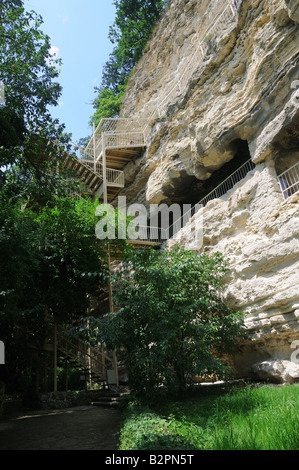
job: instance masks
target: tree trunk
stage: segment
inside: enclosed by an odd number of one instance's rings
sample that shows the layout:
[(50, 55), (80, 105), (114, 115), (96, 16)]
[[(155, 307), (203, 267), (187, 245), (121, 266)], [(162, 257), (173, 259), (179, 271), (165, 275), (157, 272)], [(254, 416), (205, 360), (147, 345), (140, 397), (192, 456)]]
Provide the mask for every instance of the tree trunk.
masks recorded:
[(151, 5), (153, 9), (153, 10), (157, 21), (160, 18), (160, 14), (158, 9), (156, 5), (156, 0), (150, 0)]

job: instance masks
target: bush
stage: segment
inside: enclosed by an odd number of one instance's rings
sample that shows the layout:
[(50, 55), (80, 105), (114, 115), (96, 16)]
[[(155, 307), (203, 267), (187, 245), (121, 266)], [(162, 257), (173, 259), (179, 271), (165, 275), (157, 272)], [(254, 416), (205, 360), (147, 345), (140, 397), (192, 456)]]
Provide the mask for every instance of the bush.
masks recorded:
[(172, 251), (138, 250), (130, 254), (126, 264), (114, 277), (115, 302), (119, 311), (109, 314), (101, 325), (102, 339), (111, 350), (118, 347), (118, 355), (123, 359), (128, 371), (131, 390), (138, 396), (145, 396), (148, 400), (154, 397), (180, 393), (190, 385), (196, 375), (205, 376), (213, 375), (218, 378), (228, 376), (230, 371), (227, 365), (219, 359), (219, 354), (234, 351), (237, 338), (244, 334), (243, 315), (233, 309), (227, 307), (222, 299), (221, 292), (223, 276), (227, 269), (227, 264), (219, 253), (213, 256), (201, 255), (175, 247)]

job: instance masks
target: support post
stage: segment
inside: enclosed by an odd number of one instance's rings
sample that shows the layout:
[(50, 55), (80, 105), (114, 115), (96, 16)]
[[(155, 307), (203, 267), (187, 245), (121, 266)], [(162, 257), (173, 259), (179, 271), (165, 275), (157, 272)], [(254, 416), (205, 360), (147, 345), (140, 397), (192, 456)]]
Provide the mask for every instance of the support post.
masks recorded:
[(101, 360), (102, 366), (102, 374), (103, 378), (105, 377), (106, 369), (105, 358), (104, 347), (102, 344), (101, 349), (101, 356), (102, 362)]
[(102, 157), (103, 161), (103, 180), (104, 204), (106, 204), (108, 203), (107, 194), (107, 183), (106, 164), (106, 150), (105, 133), (102, 133), (102, 139), (103, 153)]
[(57, 392), (57, 326), (55, 322), (54, 327), (54, 392)]
[(94, 170), (96, 173), (96, 152), (95, 137), (95, 125), (93, 122), (93, 146), (94, 162)]
[[(93, 387), (92, 386), (92, 367), (91, 352), (91, 348), (89, 343), (88, 346), (87, 351), (88, 359), (88, 363), (89, 377), (89, 381), (90, 391)], [(88, 319), (87, 324), (87, 329), (89, 330), (90, 323)]]
[[(118, 367), (117, 360), (116, 351), (114, 349), (113, 354), (113, 363), (115, 372), (116, 384), (117, 388), (119, 385), (118, 371)], [(112, 293), (112, 288), (110, 278), (109, 279), (109, 285), (108, 283), (109, 291), (109, 303), (110, 311), (113, 312), (114, 310), (113, 298)], [(111, 267), (110, 260), (110, 246), (108, 242), (108, 262), (109, 274), (111, 274), (111, 270), (110, 265)]]

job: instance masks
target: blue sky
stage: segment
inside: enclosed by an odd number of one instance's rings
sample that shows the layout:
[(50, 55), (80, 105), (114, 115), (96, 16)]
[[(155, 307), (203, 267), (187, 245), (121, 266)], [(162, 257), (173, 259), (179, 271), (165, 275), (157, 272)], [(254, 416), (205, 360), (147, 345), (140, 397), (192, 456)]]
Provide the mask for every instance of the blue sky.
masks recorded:
[(34, 10), (43, 17), (44, 23), (41, 30), (50, 37), (53, 50), (62, 60), (61, 73), (58, 80), (63, 89), (59, 107), (51, 109), (52, 115), (66, 125), (66, 131), (72, 133), (72, 140), (77, 141), (82, 137), (91, 136), (92, 130), (88, 124), (93, 111), (91, 103), (96, 96), (93, 88), (100, 85), (103, 67), (112, 51), (113, 46), (108, 38), (109, 28), (113, 23), (115, 18), (115, 7), (111, 0), (24, 0), (24, 5), (27, 10)]

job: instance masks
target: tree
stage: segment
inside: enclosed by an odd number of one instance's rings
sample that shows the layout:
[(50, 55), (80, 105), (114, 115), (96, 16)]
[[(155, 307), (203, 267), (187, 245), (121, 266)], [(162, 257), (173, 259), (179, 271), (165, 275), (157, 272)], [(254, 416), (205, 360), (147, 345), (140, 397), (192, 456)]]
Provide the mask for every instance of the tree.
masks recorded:
[(95, 90), (98, 95), (93, 104), (95, 112), (91, 119), (91, 123), (98, 123), (101, 118), (116, 117), (119, 113), (128, 78), (131, 72), (138, 62), (142, 55), (147, 42), (152, 34), (155, 25), (161, 16), (168, 1), (162, 0), (113, 0), (116, 7), (116, 16), (114, 24), (110, 27), (109, 38), (112, 43), (116, 45), (104, 67), (101, 87), (96, 87)]
[(19, 376), (22, 370), (27, 369), (30, 362), (29, 345), (41, 354), (46, 340), (53, 337), (53, 327), (54, 323), (62, 327), (67, 326), (73, 322), (83, 320), (90, 305), (90, 297), (95, 296), (101, 286), (106, 287), (109, 273), (105, 251), (105, 245), (96, 239), (94, 231), (97, 219), (95, 213), (97, 203), (86, 200), (77, 201), (69, 198), (56, 198), (44, 206), (37, 204), (22, 204), (20, 200), (12, 201), (0, 199), (0, 222), (1, 226), (0, 237), (0, 323), (1, 339), (6, 344), (7, 362), (9, 369), (10, 384), (13, 383), (13, 378)]
[(130, 258), (119, 273), (115, 275), (114, 281), (115, 303), (118, 309), (115, 313), (109, 313), (100, 327), (102, 338), (110, 349), (117, 348), (118, 354), (123, 360), (128, 370), (130, 385), (133, 392), (148, 399), (159, 394), (179, 393), (193, 382), (195, 376), (225, 377), (229, 370), (228, 366), (219, 358), (221, 354), (233, 351), (237, 338), (243, 334), (243, 318), (242, 314), (226, 306), (221, 296), (222, 280), (228, 266), (219, 253), (209, 257), (204, 254), (200, 255), (174, 247), (171, 251), (139, 250), (130, 254)]
[(31, 160), (32, 152), (36, 154), (39, 147), (47, 141), (52, 148), (47, 156), (51, 155), (52, 162), (49, 162), (49, 168), (60, 156), (56, 150), (57, 146), (53, 144), (58, 141), (68, 143), (69, 137), (64, 134), (64, 126), (57, 121), (52, 119), (48, 107), (57, 105), (61, 92), (61, 86), (54, 80), (58, 77), (60, 61), (50, 55), (50, 38), (41, 31), (42, 18), (34, 12), (25, 12), (22, 0), (5, 0), (0, 3), (0, 79), (5, 87), (5, 104), (0, 106), (0, 121), (1, 125), (0, 136), (0, 183), (5, 184), (5, 176), (10, 165), (17, 164), (22, 167), (24, 172), (29, 171), (34, 172), (39, 169), (39, 159)]
[(58, 76), (60, 62), (50, 56), (50, 39), (40, 29), (43, 20), (34, 12), (25, 12), (22, 0), (2, 0), (0, 4), (0, 79), (5, 85), (5, 103), (0, 105), (0, 301), (0, 326), (1, 340), (5, 342), (10, 385), (14, 376), (20, 377), (30, 362), (27, 346), (31, 344), (39, 352), (53, 322), (63, 325), (74, 319), (85, 317), (90, 297), (104, 280), (107, 272), (103, 250), (95, 236), (94, 230), (96, 225), (95, 204), (90, 201), (73, 201), (69, 193), (79, 185), (61, 172), (61, 163), (69, 150), (69, 137), (64, 132), (64, 126), (51, 118), (48, 107), (57, 105), (62, 88), (55, 80)]

